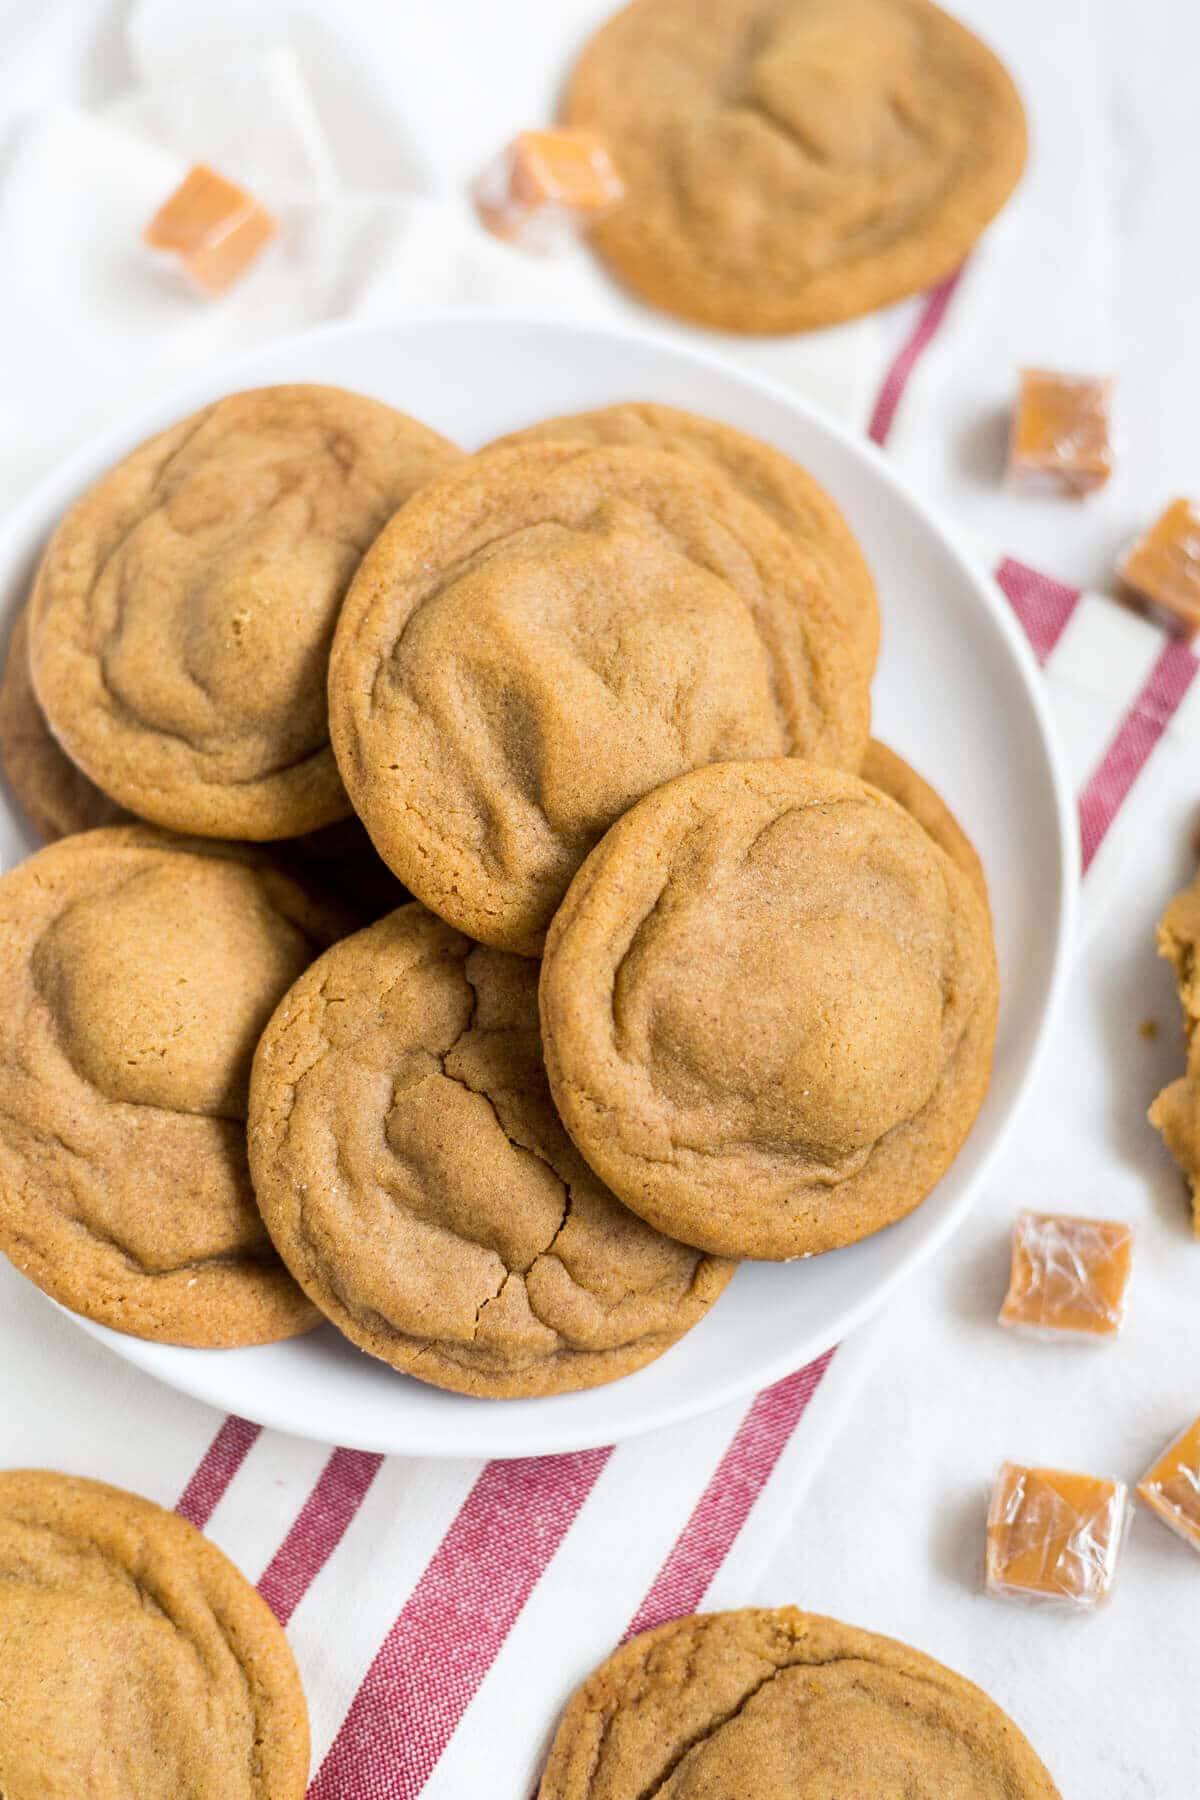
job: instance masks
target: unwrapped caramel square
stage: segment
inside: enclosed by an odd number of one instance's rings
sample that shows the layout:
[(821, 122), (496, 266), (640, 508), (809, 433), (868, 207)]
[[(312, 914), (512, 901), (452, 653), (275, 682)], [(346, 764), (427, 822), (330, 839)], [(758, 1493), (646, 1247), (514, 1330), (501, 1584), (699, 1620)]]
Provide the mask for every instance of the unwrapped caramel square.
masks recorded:
[(1124, 1484), (1087, 1475), (1008, 1464), (1002, 1465), (993, 1490), (987, 1524), (986, 1589), (995, 1596), (1031, 1602), (1053, 1602), (1079, 1608), (1093, 1608), (1105, 1600), (1110, 1592), (1127, 1516), (1127, 1496)]
[(1138, 1484), (1136, 1491), (1140, 1499), (1195, 1550), (1200, 1553), (1200, 1417), (1176, 1438)]
[(623, 198), (624, 188), (603, 139), (588, 131), (558, 128), (521, 133), (480, 177), (474, 196), (481, 221), (496, 235), (509, 240), (548, 241), (555, 228), (597, 219)]
[(1114, 464), (1110, 436), (1110, 403), (1112, 384), (1110, 379), (1024, 368), (1020, 376), (1020, 386), (1010, 439), (1009, 474), (1015, 485), (1033, 490), (1060, 493), (1079, 499), (1102, 486), (1109, 478)]
[(151, 248), (173, 254), (187, 273), (201, 288), (214, 295), (223, 292), (242, 276), (277, 231), (276, 222), (252, 196), (205, 165), (196, 165), (159, 209), (145, 230), (144, 241)]
[(1014, 1225), (1009, 1289), (999, 1316), (1001, 1325), (1035, 1334), (1069, 1334), (1092, 1340), (1117, 1333), (1124, 1319), (1126, 1290), (1131, 1269), (1133, 1229), (1120, 1222), (1041, 1213), (1021, 1211)]
[(1118, 577), (1127, 595), (1171, 630), (1191, 639), (1200, 627), (1200, 507), (1186, 498), (1176, 498), (1127, 552), (1118, 569)]

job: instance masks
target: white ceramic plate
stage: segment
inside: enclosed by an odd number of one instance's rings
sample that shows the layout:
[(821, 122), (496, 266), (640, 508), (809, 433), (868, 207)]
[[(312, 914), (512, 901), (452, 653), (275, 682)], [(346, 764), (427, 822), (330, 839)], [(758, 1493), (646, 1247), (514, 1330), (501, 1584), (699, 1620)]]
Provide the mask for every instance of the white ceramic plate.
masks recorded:
[[(972, 1135), (949, 1174), (913, 1216), (867, 1241), (806, 1263), (745, 1265), (703, 1323), (650, 1367), (611, 1385), (580, 1394), (521, 1401), (472, 1400), (419, 1384), (362, 1355), (330, 1327), (292, 1342), (255, 1349), (204, 1352), (144, 1342), (79, 1319), (82, 1327), (120, 1355), (184, 1392), (271, 1426), (322, 1441), (384, 1452), (504, 1457), (599, 1445), (667, 1425), (758, 1390), (844, 1338), (936, 1248), (963, 1217), (1033, 1075), (1062, 981), (1078, 865), (1074, 817), (1032, 658), (1003, 599), (875, 450), (789, 393), (704, 355), (653, 336), (485, 311), (457, 311), (380, 324), (330, 327), (222, 364), (113, 428), (48, 479), (0, 533), (0, 598), (4, 630), (23, 600), (39, 546), (73, 497), (142, 438), (216, 396), (243, 387), (291, 380), (340, 384), (391, 401), (470, 448), (537, 418), (625, 400), (648, 399), (700, 410), (773, 442), (814, 472), (846, 511), (875, 571), (883, 606), (883, 651), (875, 692), (875, 730), (942, 790), (983, 854), (991, 886), (1004, 990), (993, 1083)], [(0, 847), (6, 868), (33, 846), (7, 796), (0, 796)]]

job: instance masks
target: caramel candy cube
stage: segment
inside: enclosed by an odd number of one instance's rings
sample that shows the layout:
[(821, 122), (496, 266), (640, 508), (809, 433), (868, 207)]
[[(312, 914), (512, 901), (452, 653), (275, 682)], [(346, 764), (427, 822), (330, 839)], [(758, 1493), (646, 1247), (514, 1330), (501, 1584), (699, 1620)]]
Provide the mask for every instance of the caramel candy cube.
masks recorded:
[(989, 1595), (1030, 1602), (1053, 1602), (1083, 1609), (1095, 1607), (1108, 1598), (1127, 1517), (1127, 1493), (1122, 1483), (1080, 1474), (1005, 1464), (996, 1479), (988, 1515), (985, 1583)]
[(1160, 620), (1168, 629), (1192, 639), (1200, 627), (1200, 507), (1185, 498), (1176, 498), (1133, 546), (1118, 567), (1118, 578), (1130, 597)]
[(1119, 1222), (1021, 1211), (1014, 1225), (1009, 1288), (998, 1319), (1003, 1326), (1035, 1333), (1066, 1333), (1092, 1340), (1117, 1333), (1124, 1319), (1126, 1290), (1131, 1268), (1133, 1229)]
[(625, 190), (602, 138), (586, 130), (560, 129), (522, 132), (477, 182), (475, 197), (480, 219), (491, 232), (505, 239), (531, 241), (534, 235), (544, 239), (565, 224), (591, 221), (605, 214), (622, 198)]
[(1136, 1490), (1139, 1498), (1195, 1550), (1200, 1552), (1200, 1418), (1172, 1442), (1139, 1483)]
[(1010, 441), (1009, 474), (1018, 487), (1081, 498), (1104, 485), (1113, 470), (1109, 423), (1112, 382), (1108, 379), (1027, 369), (1021, 371), (1020, 386)]
[(212, 294), (222, 293), (243, 275), (277, 231), (276, 222), (252, 196), (205, 165), (196, 165), (159, 209), (145, 230), (144, 241), (149, 247), (173, 254), (200, 288)]

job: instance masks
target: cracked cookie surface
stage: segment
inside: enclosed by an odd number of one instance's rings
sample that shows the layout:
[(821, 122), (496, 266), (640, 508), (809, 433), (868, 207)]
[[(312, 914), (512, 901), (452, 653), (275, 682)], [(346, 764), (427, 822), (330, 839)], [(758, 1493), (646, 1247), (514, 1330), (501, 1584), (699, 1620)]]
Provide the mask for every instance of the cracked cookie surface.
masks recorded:
[(715, 765), (682, 776), (644, 799), (618, 822), (581, 867), (551, 927), (539, 987), (547, 1071), (559, 1112), (586, 1159), (625, 1203), (659, 1229), (713, 1253), (775, 1259), (819, 1253), (862, 1238), (912, 1211), (945, 1171), (968, 1133), (988, 1085), (999, 993), (987, 904), (969, 877), (900, 806), (856, 777), (792, 760)]
[(702, 1317), (734, 1269), (665, 1238), (622, 1207), (584, 1163), (557, 1119), (545, 1080), (537, 1016), (536, 963), (473, 943), (415, 903), (330, 949), (296, 982), (268, 1025), (254, 1059), (249, 1121), (250, 1158), (259, 1204), (281, 1254), (301, 1286), (353, 1342), (396, 1368), (461, 1393), (506, 1397), (570, 1391), (612, 1380), (651, 1361)]
[(743, 495), (759, 504), (789, 536), (795, 537), (820, 566), (828, 602), (844, 627), (857, 660), (871, 675), (878, 655), (880, 631), (879, 612), (873, 581), (859, 545), (837, 506), (811, 475), (778, 449), (727, 425), (677, 408), (649, 403), (628, 403), (540, 422), (497, 441), (496, 448), (527, 442), (572, 440), (594, 444), (625, 444), (665, 450), (726, 475)]
[(568, 122), (604, 137), (625, 183), (625, 198), (590, 234), (614, 274), (645, 299), (670, 312), (722, 329), (755, 334), (813, 329), (890, 303), (950, 275), (1008, 197), (1025, 164), (1026, 128), (1020, 99), (1004, 67), (974, 35), (927, 0), (633, 0), (591, 39), (574, 70), (565, 107)]
[(0, 973), (7, 1002), (0, 1023), (0, 1250), (46, 1293), (77, 1312), (138, 1336), (197, 1346), (268, 1342), (312, 1328), (318, 1315), (282, 1268), (254, 1204), (244, 1146), (246, 1095), (254, 1043), (289, 984), (344, 927), (342, 912), (250, 848), (171, 838), (148, 827), (126, 826), (73, 835), (49, 846), (0, 879)]
[(984, 1693), (965, 1678), (901, 1643), (790, 1607), (697, 1615), (660, 1626), (621, 1647), (587, 1679), (568, 1702), (549, 1753), (537, 1800), (782, 1800), (1014, 1800), (1061, 1800), (1049, 1774), (1019, 1729)]
[(267, 1606), (231, 1562), (186, 1521), (143, 1498), (98, 1482), (45, 1471), (0, 1471), (0, 1790), (7, 1800), (41, 1800), (67, 1795), (111, 1800), (302, 1800), (309, 1763), (308, 1719), (298, 1673), (283, 1632)]
[(817, 563), (721, 474), (668, 453), (643, 447), (533, 443), (483, 452), (415, 497), (376, 540), (353, 583), (340, 618), (330, 664), (330, 730), (346, 787), (381, 856), (420, 901), (480, 942), (534, 956), (574, 870), (610, 823), (642, 794), (685, 769), (716, 760), (794, 754), (856, 768), (869, 735), (868, 673), (855, 661)]
[(375, 400), (333, 388), (297, 385), (231, 394), (142, 444), (75, 502), (53, 535), (35, 579), (30, 616), (31, 669), (38, 702), (66, 752), (102, 790), (137, 815), (172, 829), (214, 837), (261, 839), (292, 837), (346, 816), (350, 811), (329, 744), (325, 682), (328, 652), (340, 604), (361, 557), (387, 519), (420, 486), (463, 454), (430, 429)]

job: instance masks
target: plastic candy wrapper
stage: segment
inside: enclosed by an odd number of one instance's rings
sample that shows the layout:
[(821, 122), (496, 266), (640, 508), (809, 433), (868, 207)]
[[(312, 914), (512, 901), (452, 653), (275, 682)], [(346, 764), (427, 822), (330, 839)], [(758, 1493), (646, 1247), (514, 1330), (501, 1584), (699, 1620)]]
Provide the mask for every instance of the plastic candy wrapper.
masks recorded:
[(1072, 1608), (1092, 1609), (1106, 1600), (1111, 1589), (1128, 1515), (1127, 1490), (1122, 1483), (1086, 1475), (1004, 1463), (996, 1478), (988, 1514), (985, 1585), (990, 1596), (1031, 1603), (1053, 1603)]
[(1001, 1325), (1047, 1339), (1065, 1334), (1093, 1341), (1119, 1332), (1126, 1313), (1126, 1291), (1131, 1268), (1133, 1231), (1120, 1222), (1022, 1211), (1014, 1225), (1009, 1289), (999, 1316)]
[(1110, 438), (1110, 405), (1112, 382), (1108, 379), (1025, 368), (1022, 372), (1010, 442), (1009, 477), (1019, 488), (1082, 498), (1105, 484), (1113, 470), (1113, 456)]
[(1200, 1418), (1170, 1444), (1159, 1459), (1137, 1485), (1137, 1496), (1150, 1508), (1195, 1551), (1200, 1552)]
[(624, 188), (603, 140), (586, 130), (562, 129), (522, 132), (484, 172), (475, 186), (475, 202), (482, 222), (493, 234), (528, 248), (550, 249), (565, 231), (601, 217), (623, 198)]
[(277, 231), (275, 220), (251, 195), (203, 164), (197, 164), (162, 205), (145, 230), (144, 241), (150, 248), (172, 254), (198, 287), (211, 294), (221, 294), (245, 273)]
[(1128, 597), (1173, 632), (1192, 639), (1200, 627), (1200, 507), (1186, 498), (1176, 498), (1135, 543), (1118, 566), (1118, 578)]

